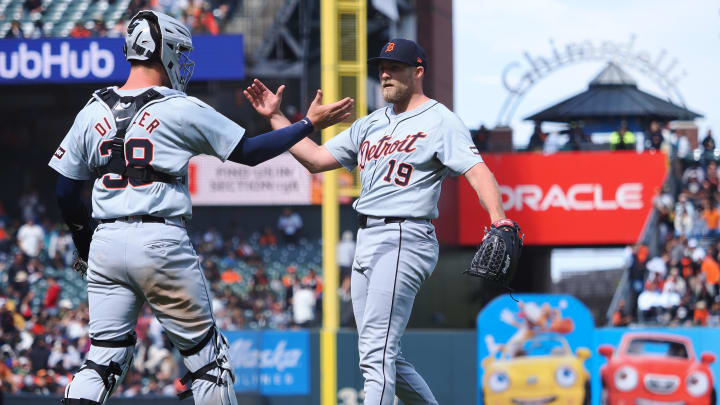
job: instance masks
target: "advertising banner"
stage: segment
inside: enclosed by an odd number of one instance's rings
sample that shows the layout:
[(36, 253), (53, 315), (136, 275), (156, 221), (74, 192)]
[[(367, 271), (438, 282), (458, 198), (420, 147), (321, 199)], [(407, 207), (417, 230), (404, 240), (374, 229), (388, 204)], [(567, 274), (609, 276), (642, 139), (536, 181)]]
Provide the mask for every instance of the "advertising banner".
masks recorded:
[(574, 297), (565, 295), (518, 294), (515, 302), (508, 294), (498, 297), (485, 307), (477, 318), (478, 386), (478, 404), (507, 405), (530, 405), (550, 403), (559, 403), (571, 405), (584, 405), (589, 403), (591, 381), (588, 360), (592, 355), (592, 340), (594, 325), (592, 316), (586, 307)]
[(312, 203), (313, 179), (309, 172), (288, 153), (286, 153), (254, 167), (237, 164), (229, 161), (224, 163), (215, 157), (205, 156), (197, 156), (191, 159), (188, 170), (189, 180), (189, 188), (193, 205), (307, 205)]
[(256, 392), (267, 396), (280, 395), (310, 395), (310, 361), (311, 355), (308, 331), (224, 331), (225, 335), (229, 340), (232, 363), (236, 375), (235, 388), (236, 392)]
[[(86, 82), (119, 82), (126, 79), (130, 66), (123, 54), (124, 38), (45, 38), (41, 39), (0, 39), (0, 84), (59, 83)], [(192, 80), (198, 81), (219, 80), (239, 80), (244, 78), (244, 56), (242, 35), (229, 35), (207, 36), (193, 36), (194, 49), (190, 55), (195, 64)]]
[[(653, 199), (659, 192), (666, 176), (667, 166), (665, 154), (623, 152), (604, 152), (560, 153), (549, 155), (535, 153), (489, 154), (482, 156), (498, 181), (506, 215), (519, 223), (526, 235), (525, 245), (599, 245), (636, 243), (651, 211)], [(460, 178), (458, 196), (459, 214), (459, 242), (464, 245), (478, 245), (483, 237), (482, 229), (490, 223), (485, 210), (481, 207), (476, 194), (465, 179)]]
[(610, 405), (637, 404), (697, 404), (709, 405), (717, 403), (720, 373), (720, 365), (718, 361), (718, 342), (720, 338), (720, 328), (697, 328), (605, 328), (596, 330), (595, 339), (597, 359), (593, 373), (598, 394), (593, 396), (596, 404), (603, 403)]
[(574, 297), (565, 295), (522, 294), (517, 296), (517, 303), (508, 295), (498, 297), (485, 307), (477, 318), (478, 405), (532, 405), (544, 403), (561, 403), (569, 405), (630, 405), (683, 404), (714, 405), (720, 400), (718, 379), (720, 375), (717, 344), (720, 339), (720, 328), (694, 327), (670, 327), (594, 328), (593, 319), (588, 309)]

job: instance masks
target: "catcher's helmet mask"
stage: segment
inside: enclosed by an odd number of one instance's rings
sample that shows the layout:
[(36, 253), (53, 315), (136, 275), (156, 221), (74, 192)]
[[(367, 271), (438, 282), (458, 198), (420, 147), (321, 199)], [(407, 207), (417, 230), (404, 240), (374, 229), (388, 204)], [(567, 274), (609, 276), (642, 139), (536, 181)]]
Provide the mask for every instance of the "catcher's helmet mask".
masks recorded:
[(189, 53), (193, 48), (191, 35), (188, 29), (179, 21), (165, 14), (153, 11), (141, 11), (132, 18), (128, 26), (123, 49), (127, 60), (149, 61), (154, 60), (161, 63), (169, 79), (173, 89), (185, 91), (194, 70), (194, 63), (189, 57)]

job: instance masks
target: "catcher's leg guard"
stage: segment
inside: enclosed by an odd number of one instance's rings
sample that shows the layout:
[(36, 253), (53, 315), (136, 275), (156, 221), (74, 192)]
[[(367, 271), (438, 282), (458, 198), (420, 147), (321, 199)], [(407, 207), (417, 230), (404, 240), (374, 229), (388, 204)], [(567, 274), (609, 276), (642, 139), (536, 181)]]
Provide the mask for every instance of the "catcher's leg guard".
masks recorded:
[(181, 384), (191, 387), (177, 396), (182, 399), (192, 396), (196, 405), (238, 405), (234, 390), (235, 376), (229, 358), (229, 345), (226, 339), (216, 327), (212, 327), (201, 341), (194, 348), (179, 351), (184, 357), (184, 363), (189, 371), (181, 380)]
[(90, 350), (84, 363), (65, 390), (65, 398), (61, 401), (66, 405), (103, 405), (124, 378), (132, 363), (136, 341), (136, 335), (132, 333), (122, 340), (103, 340), (91, 339), (91, 345)]

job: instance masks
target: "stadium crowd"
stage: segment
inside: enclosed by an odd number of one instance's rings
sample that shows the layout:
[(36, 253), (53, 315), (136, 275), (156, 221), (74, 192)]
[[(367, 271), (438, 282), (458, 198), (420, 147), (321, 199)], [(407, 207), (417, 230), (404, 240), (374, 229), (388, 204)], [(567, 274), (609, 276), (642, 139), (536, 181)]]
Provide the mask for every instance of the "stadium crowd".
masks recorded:
[[(109, 27), (103, 19), (83, 21), (78, 20), (69, 34), (70, 37), (78, 38), (99, 37), (122, 37), (125, 33), (127, 21), (139, 11), (149, 9), (165, 13), (174, 17), (184, 23), (189, 30), (195, 34), (201, 34), (218, 35), (221, 31), (240, 2), (229, 0), (131, 0), (121, 18)], [(46, 1), (36, 0), (24, 0), (22, 8), (18, 10), (19, 14), (15, 15), (10, 28), (5, 34), (5, 38), (39, 38), (49, 36), (45, 31), (45, 23)], [(20, 21), (27, 17), (34, 21), (31, 31), (25, 32)], [(93, 0), (112, 4), (119, 0)]]
[(720, 272), (720, 171), (718, 167), (720, 152), (716, 147), (712, 133), (708, 130), (699, 149), (692, 151), (685, 137), (667, 136), (657, 143), (665, 143), (671, 157), (670, 178), (660, 195), (656, 197), (654, 203), (657, 219), (652, 230), (657, 249), (653, 249), (649, 244), (637, 244), (628, 255), (630, 296), (629, 301), (621, 300), (611, 322), (617, 326), (636, 322), (675, 326), (720, 326), (720, 296), (719, 292)]
[[(20, 206), (24, 221), (8, 216), (0, 203), (0, 353), (0, 390), (13, 393), (62, 394), (73, 372), (81, 366), (85, 353), (89, 350), (87, 297), (84, 279), (70, 268), (74, 251), (72, 239), (65, 226), (50, 220), (36, 192), (30, 191), (20, 198)], [(320, 242), (302, 238), (302, 218), (288, 208), (279, 216), (276, 227), (268, 227), (244, 237), (240, 231), (228, 236), (213, 228), (190, 232), (213, 295), (213, 307), (218, 325), (224, 330), (311, 327), (319, 325), (323, 283), (314, 269), (320, 265), (318, 255), (306, 253), (319, 250)], [(150, 393), (172, 395), (184, 389), (174, 382), (185, 371), (178, 353), (163, 333), (160, 325), (146, 304), (139, 317), (137, 329), (138, 341), (133, 367), (118, 395), (131, 396)], [(352, 260), (355, 245), (349, 230), (338, 247), (343, 274), (340, 290), (342, 323), (351, 327), (353, 321), (349, 290), (350, 286), (348, 256)]]

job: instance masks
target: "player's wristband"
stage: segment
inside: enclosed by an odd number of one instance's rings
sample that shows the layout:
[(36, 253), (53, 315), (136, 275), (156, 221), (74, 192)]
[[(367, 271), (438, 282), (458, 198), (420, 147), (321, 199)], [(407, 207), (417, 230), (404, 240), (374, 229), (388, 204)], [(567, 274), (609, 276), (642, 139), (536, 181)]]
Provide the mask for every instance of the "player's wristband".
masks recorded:
[(513, 227), (515, 222), (507, 218), (504, 218), (494, 222), (492, 225), (493, 227), (498, 228), (502, 226), (508, 226)]
[(301, 120), (286, 127), (252, 137), (243, 137), (238, 145), (228, 158), (232, 161), (253, 166), (263, 162), (279, 155), (313, 132), (314, 128), (311, 121), (306, 117)]
[(314, 130), (314, 125), (310, 119), (306, 116), (304, 118), (299, 121), (298, 122), (298, 123), (302, 123), (303, 125), (307, 126), (309, 131), (308, 135), (312, 133)]

